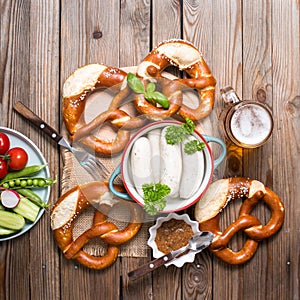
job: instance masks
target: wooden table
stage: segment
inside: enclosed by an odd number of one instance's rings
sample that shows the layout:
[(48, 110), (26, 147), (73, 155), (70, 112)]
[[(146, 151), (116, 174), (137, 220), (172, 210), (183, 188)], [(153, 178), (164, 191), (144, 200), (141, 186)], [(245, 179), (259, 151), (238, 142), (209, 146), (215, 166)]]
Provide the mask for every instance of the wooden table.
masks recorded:
[[(254, 150), (244, 150), (227, 143), (228, 151), (226, 161), (215, 171), (214, 178), (242, 176), (258, 179), (276, 192), (282, 199), (286, 207), (285, 223), (280, 232), (270, 239), (261, 242), (253, 259), (243, 266), (229, 266), (215, 258), (207, 250), (196, 256), (195, 262), (178, 269), (174, 267), (162, 268), (134, 283), (128, 283), (126, 273), (147, 261), (151, 258), (119, 258), (113, 266), (103, 271), (92, 271), (64, 258), (54, 241), (50, 226), (49, 212), (45, 213), (42, 219), (31, 231), (16, 239), (0, 243), (0, 299), (218, 299), (300, 299), (299, 270), (300, 260), (300, 183), (300, 136), (299, 131), (300, 101), (300, 12), (298, 0), (256, 0), (250, 1), (224, 0), (182, 0), (124, 1), (112, 0), (68, 1), (64, 0), (38, 1), (1, 0), (1, 13), (0, 94), (2, 115), (0, 125), (15, 129), (26, 135), (39, 146), (49, 163), (51, 176), (61, 178), (63, 167), (59, 148), (11, 109), (15, 102), (20, 99), (55, 128), (62, 128), (61, 107), (61, 88), (66, 77), (77, 68), (88, 63), (98, 62), (117, 67), (137, 65), (155, 45), (164, 40), (172, 38), (182, 38), (191, 41), (201, 50), (217, 81), (216, 98), (213, 112), (203, 122), (216, 137), (224, 138), (218, 117), (224, 106), (219, 89), (230, 84), (243, 99), (257, 99), (271, 107), (275, 123), (272, 138), (263, 146)], [(230, 223), (237, 215), (239, 205), (232, 204), (224, 212), (224, 222)], [(255, 213), (264, 223), (271, 214), (262, 205)], [(52, 189), (50, 202), (54, 203), (60, 195), (60, 185), (56, 184)], [(241, 246), (242, 235), (232, 242), (237, 246)]]

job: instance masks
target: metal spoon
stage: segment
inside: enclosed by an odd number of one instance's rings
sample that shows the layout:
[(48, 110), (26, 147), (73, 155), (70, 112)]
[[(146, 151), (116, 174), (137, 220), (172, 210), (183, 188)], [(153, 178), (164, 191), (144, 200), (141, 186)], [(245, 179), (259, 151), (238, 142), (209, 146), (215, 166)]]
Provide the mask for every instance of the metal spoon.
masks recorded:
[(135, 280), (144, 275), (154, 270), (168, 262), (177, 257), (188, 250), (201, 251), (210, 245), (214, 237), (214, 235), (210, 232), (205, 231), (199, 233), (195, 235), (189, 240), (188, 244), (177, 250), (172, 251), (165, 255), (161, 257), (151, 261), (148, 263), (128, 273), (129, 280)]

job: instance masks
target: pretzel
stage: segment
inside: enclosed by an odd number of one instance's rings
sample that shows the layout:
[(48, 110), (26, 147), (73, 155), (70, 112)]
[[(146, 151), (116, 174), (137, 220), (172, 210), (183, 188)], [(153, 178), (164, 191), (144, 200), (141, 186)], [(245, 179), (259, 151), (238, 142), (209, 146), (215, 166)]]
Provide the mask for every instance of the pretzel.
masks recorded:
[[(211, 184), (201, 200), (196, 204), (195, 211), (195, 219), (199, 222), (200, 230), (207, 231), (211, 231), (215, 236), (209, 248), (216, 257), (229, 264), (236, 265), (245, 263), (252, 258), (256, 251), (258, 246), (258, 242), (275, 234), (282, 226), (284, 219), (284, 206), (279, 197), (271, 190), (258, 181), (240, 177), (235, 178), (221, 179)], [(220, 213), (227, 204), (231, 201), (240, 198), (245, 198), (240, 210), (238, 219), (221, 232), (219, 224)], [(255, 206), (260, 202), (264, 202), (269, 208), (271, 212), (271, 217), (267, 224), (263, 226), (258, 218), (252, 215), (250, 215)], [(227, 246), (233, 236), (242, 229), (248, 238), (240, 251), (234, 251)]]
[[(112, 199), (107, 182), (91, 182), (81, 186), (76, 186), (63, 195), (62, 195), (53, 208), (51, 214), (51, 227), (53, 231), (55, 240), (67, 259), (75, 259), (81, 264), (89, 268), (100, 270), (108, 267), (114, 263), (117, 258), (119, 250), (119, 246), (131, 240), (138, 232), (142, 225), (143, 210), (139, 205), (127, 201)], [(73, 240), (73, 231), (74, 223), (80, 213), (92, 205), (97, 208), (94, 213), (93, 226), (80, 235), (76, 240)], [(115, 224), (107, 221), (107, 215), (112, 208), (119, 205), (125, 206), (131, 211), (131, 220), (124, 229), (119, 230)], [(106, 254), (100, 257), (96, 257), (89, 254), (82, 250), (83, 246), (93, 238), (100, 238), (108, 245)]]
[[(130, 92), (129, 88), (127, 87), (126, 80), (127, 73), (117, 68), (107, 66), (99, 64), (89, 64), (78, 69), (68, 77), (63, 86), (63, 116), (66, 127), (71, 136), (71, 140), (75, 142), (79, 141), (96, 153), (107, 155), (118, 153), (123, 150), (130, 137), (130, 133), (127, 129), (131, 129), (141, 127), (145, 121), (135, 117), (131, 117), (125, 112), (119, 109), (122, 102)], [(94, 90), (100, 88), (111, 88), (116, 94), (108, 110), (102, 113), (92, 121), (86, 124), (84, 117), (84, 113), (86, 102), (89, 96)], [(93, 130), (100, 127), (103, 123), (109, 121), (114, 128), (124, 128), (117, 130), (117, 136), (114, 141), (108, 141), (100, 138), (92, 134)]]
[(210, 114), (214, 104), (214, 97), (216, 81), (198, 49), (188, 41), (178, 39), (171, 39), (160, 44), (149, 53), (138, 67), (137, 72), (137, 76), (147, 79), (155, 77), (160, 77), (163, 70), (172, 65), (177, 67), (181, 70), (185, 71), (191, 78), (181, 79), (174, 80), (181, 83), (181, 85), (197, 90), (199, 98), (199, 104), (197, 108), (191, 108), (184, 104), (183, 103), (177, 113), (184, 118), (189, 118), (195, 121), (199, 120)]

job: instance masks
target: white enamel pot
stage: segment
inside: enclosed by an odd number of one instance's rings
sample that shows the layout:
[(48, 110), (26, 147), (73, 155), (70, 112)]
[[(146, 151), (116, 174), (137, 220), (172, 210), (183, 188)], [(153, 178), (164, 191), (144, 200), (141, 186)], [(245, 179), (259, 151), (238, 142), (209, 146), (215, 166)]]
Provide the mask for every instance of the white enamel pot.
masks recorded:
[[(175, 121), (171, 121), (160, 121), (149, 124), (137, 131), (132, 137), (124, 150), (121, 162), (114, 171), (109, 180), (109, 187), (112, 193), (118, 197), (127, 200), (133, 200), (142, 206), (144, 206), (144, 202), (143, 197), (139, 194), (133, 181), (130, 159), (132, 148), (136, 140), (143, 136), (146, 136), (151, 130), (158, 129), (162, 129), (167, 126), (174, 125), (179, 125), (182, 123)], [(202, 135), (195, 130), (192, 135), (198, 140), (206, 145), (203, 150), (204, 162), (204, 168), (205, 168), (202, 181), (200, 186), (192, 196), (186, 199), (183, 199), (179, 197), (172, 199), (168, 199), (166, 206), (160, 213), (169, 213), (184, 210), (197, 202), (205, 192), (211, 182), (214, 169), (222, 162), (226, 155), (226, 146), (222, 140), (208, 135)], [(216, 143), (221, 146), (221, 153), (218, 158), (214, 159), (209, 144), (212, 142)], [(125, 193), (117, 191), (114, 187), (114, 181), (120, 174), (126, 191)], [(149, 159), (146, 156), (145, 159)]]

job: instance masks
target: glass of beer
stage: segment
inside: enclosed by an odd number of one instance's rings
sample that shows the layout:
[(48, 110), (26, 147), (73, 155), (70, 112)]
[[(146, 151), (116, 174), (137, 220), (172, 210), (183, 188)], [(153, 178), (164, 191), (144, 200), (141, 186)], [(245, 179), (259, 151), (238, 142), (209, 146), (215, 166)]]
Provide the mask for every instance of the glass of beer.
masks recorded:
[(256, 101), (246, 100), (240, 100), (236, 93), (232, 87), (226, 87), (220, 90), (220, 91), (224, 101), (229, 104), (229, 109), (223, 114), (224, 118), (224, 129), (226, 134), (231, 141), (239, 147), (248, 148), (255, 148), (264, 144), (272, 134), (273, 126), (273, 120), (271, 112), (268, 107)]

